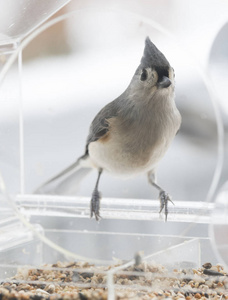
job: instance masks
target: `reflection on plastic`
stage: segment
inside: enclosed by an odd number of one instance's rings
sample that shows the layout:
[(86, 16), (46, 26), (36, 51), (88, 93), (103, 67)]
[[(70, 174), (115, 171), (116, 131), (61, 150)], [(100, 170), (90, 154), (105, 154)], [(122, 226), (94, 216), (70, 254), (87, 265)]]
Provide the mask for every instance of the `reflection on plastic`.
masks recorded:
[(69, 2), (71, 0), (50, 0), (48, 1), (44, 0), (32, 1), (28, 0), (18, 1), (10, 0), (5, 1), (0, 1), (0, 11), (5, 13), (1, 13), (0, 24), (1, 31), (0, 36), (0, 46), (6, 44), (11, 44), (16, 42), (14, 41), (19, 41), (23, 38), (29, 33), (45, 21), (52, 15)]
[[(220, 177), (222, 161), (223, 157), (223, 150), (222, 146), (223, 130), (221, 120), (217, 110), (216, 103), (214, 99), (214, 92), (211, 88), (210, 82), (204, 71), (198, 68), (208, 89), (215, 109), (218, 128), (218, 162), (215, 174), (212, 183), (211, 188), (208, 194), (208, 200), (211, 200), (217, 185), (218, 181)], [(81, 257), (76, 254), (77, 248), (73, 253), (63, 248), (66, 246), (60, 247), (56, 242), (56, 244), (50, 239), (39, 233), (33, 226), (25, 217), (25, 215), (18, 210), (15, 204), (11, 198), (6, 194), (7, 199), (13, 208), (15, 213), (24, 224), (45, 243), (49, 246), (57, 251), (61, 252), (66, 258), (83, 259), (89, 261), (101, 263), (102, 262), (95, 259)], [(71, 13), (72, 14), (64, 15), (51, 21), (43, 26), (39, 28), (39, 30), (35, 31), (26, 39), (21, 43), (8, 62), (5, 66), (4, 72), (0, 73), (0, 80), (4, 78), (4, 76), (10, 67), (13, 62), (17, 57), (18, 53), (34, 38), (40, 33), (49, 27), (64, 19), (75, 14)], [(169, 33), (162, 29), (160, 25), (146, 18), (141, 17), (144, 21), (170, 37)], [(206, 223), (205, 218), (205, 209), (197, 218), (197, 214), (193, 215), (192, 221), (198, 222), (202, 220)], [(130, 213), (128, 209), (126, 215), (122, 204), (121, 202), (120, 208), (122, 211), (125, 220), (129, 215), (133, 220), (138, 214), (133, 215), (135, 212)], [(116, 210), (116, 216), (114, 211), (107, 209), (106, 213), (109, 214), (109, 218), (113, 218), (114, 215), (119, 221), (120, 215), (121, 217), (120, 211)], [(192, 240), (195, 247), (193, 253), (194, 259), (198, 260), (199, 253), (198, 252), (198, 243), (196, 240)], [(145, 216), (152, 216), (151, 212), (145, 212), (141, 220), (145, 221)], [(188, 212), (185, 221), (190, 219), (192, 215)], [(46, 206), (43, 214), (50, 213)], [(50, 212), (55, 213), (56, 220), (58, 218), (58, 214), (53, 210)], [(181, 243), (180, 247), (184, 246), (182, 247), (189, 249), (187, 246)], [(184, 217), (182, 213), (178, 214), (184, 221)], [(204, 207), (199, 202), (200, 208)], [(66, 232), (64, 232), (64, 239), (66, 236)], [(134, 17), (138, 18), (138, 15), (134, 15)], [(65, 211), (66, 215), (70, 211)], [(132, 247), (132, 251), (135, 251), (134, 247)], [(55, 198), (55, 204), (58, 204)], [(139, 205), (143, 206), (143, 202)], [(142, 247), (142, 243), (139, 243), (141, 247)], [(40, 197), (39, 201), (43, 200)], [(61, 215), (63, 212), (61, 209)], [(71, 211), (72, 214), (75, 211)], [(188, 253), (187, 249), (185, 253)], [(39, 207), (37, 204), (36, 208)], [(172, 250), (170, 253), (173, 254)], [(176, 219), (175, 221), (180, 221)], [(175, 247), (175, 252), (177, 249)], [(59, 241), (57, 238), (57, 242)]]
[(212, 222), (210, 225), (210, 233), (213, 244), (214, 249), (217, 253), (217, 254), (219, 258), (220, 256), (221, 262), (222, 260), (228, 269), (228, 182), (227, 182), (222, 189), (216, 198), (215, 207), (212, 214)]

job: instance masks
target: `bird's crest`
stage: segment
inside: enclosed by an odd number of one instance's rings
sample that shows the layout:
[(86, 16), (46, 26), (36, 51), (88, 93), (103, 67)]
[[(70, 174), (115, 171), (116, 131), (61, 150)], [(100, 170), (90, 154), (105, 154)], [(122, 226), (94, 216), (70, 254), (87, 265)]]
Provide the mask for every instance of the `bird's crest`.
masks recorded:
[(163, 53), (158, 50), (156, 46), (152, 43), (149, 37), (147, 37), (145, 41), (145, 46), (143, 56), (141, 60), (141, 67), (144, 68), (153, 68), (157, 70), (164, 69), (162, 70), (167, 70), (170, 66), (169, 62), (163, 54)]

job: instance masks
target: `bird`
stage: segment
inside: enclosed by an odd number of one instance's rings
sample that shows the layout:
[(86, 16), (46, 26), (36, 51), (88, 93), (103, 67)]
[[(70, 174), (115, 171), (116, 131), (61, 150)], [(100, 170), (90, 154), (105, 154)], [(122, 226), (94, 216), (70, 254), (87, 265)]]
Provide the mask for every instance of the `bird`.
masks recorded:
[(168, 149), (180, 128), (182, 119), (180, 113), (175, 104), (175, 75), (174, 70), (164, 55), (154, 44), (149, 37), (146, 37), (143, 55), (139, 64), (129, 84), (124, 92), (118, 97), (103, 107), (94, 118), (90, 126), (86, 142), (84, 154), (78, 158), (75, 162), (58, 174), (39, 187), (35, 192), (39, 194), (65, 194), (73, 186), (77, 185), (80, 181), (86, 175), (93, 169), (97, 169), (97, 178), (90, 202), (90, 218), (94, 216), (97, 221), (101, 219), (100, 210), (100, 206), (101, 194), (98, 187), (102, 173), (107, 172), (120, 177), (126, 178), (143, 174), (147, 176), (150, 184), (159, 191), (160, 209), (160, 213), (164, 210), (166, 221), (168, 214), (168, 202), (172, 202), (171, 197), (161, 186), (157, 184), (156, 175), (156, 168)]

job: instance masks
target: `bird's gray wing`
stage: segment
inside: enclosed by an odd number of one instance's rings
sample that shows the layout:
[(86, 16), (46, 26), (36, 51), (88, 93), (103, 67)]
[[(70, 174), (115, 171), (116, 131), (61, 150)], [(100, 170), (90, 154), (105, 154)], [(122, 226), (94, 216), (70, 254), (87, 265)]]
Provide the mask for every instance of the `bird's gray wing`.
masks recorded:
[(96, 141), (101, 138), (108, 133), (109, 129), (109, 124), (108, 120), (113, 117), (117, 116), (119, 109), (119, 104), (121, 99), (117, 98), (117, 99), (106, 105), (96, 116), (92, 122), (90, 128), (88, 138), (87, 136), (86, 150), (84, 155), (78, 158), (76, 162), (49, 180), (37, 189), (34, 193), (41, 194), (59, 194), (63, 195), (67, 194), (71, 194), (76, 191), (73, 189), (77, 187), (79, 182), (91, 169), (81, 164), (82, 160), (86, 160), (89, 157), (88, 148), (89, 143)]
[(110, 128), (108, 120), (118, 115), (120, 98), (117, 98), (117, 99), (111, 102), (104, 107), (96, 116), (92, 122), (90, 128), (86, 144), (86, 152), (88, 155), (88, 145), (92, 142), (96, 141), (105, 136), (108, 132)]

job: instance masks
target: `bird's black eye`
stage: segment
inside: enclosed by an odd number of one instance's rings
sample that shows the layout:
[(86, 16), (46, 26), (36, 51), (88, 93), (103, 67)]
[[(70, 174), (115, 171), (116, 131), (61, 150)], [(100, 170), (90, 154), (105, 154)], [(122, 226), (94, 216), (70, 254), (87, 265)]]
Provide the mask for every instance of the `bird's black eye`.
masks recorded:
[(145, 81), (147, 79), (148, 75), (147, 70), (146, 69), (142, 69), (142, 73), (140, 79), (141, 81)]

